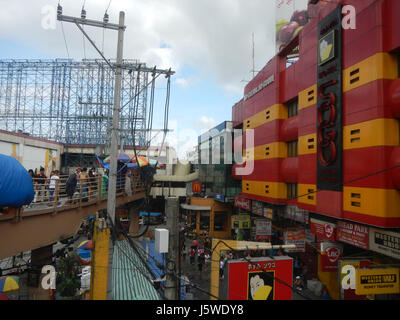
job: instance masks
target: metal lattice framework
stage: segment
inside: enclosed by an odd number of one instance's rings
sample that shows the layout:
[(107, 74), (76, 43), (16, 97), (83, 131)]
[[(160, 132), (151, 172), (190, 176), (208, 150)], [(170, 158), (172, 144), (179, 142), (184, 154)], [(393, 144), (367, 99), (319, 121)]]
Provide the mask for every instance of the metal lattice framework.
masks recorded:
[[(114, 84), (114, 72), (104, 60), (95, 59), (78, 61), (61, 59), (54, 60), (0, 60), (0, 128), (7, 131), (24, 133), (37, 137), (69, 144), (83, 144), (106, 145), (111, 131), (112, 119)], [(120, 125), (124, 145), (145, 145), (147, 135), (146, 118), (149, 78), (155, 79), (156, 75), (164, 74), (171, 75), (171, 71), (147, 68), (145, 64), (134, 60), (124, 60), (123, 66), (121, 98)]]

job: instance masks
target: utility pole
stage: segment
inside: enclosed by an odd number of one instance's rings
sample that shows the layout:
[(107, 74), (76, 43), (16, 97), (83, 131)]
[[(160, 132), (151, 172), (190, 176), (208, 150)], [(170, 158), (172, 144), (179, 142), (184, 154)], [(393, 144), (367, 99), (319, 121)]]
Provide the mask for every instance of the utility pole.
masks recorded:
[(169, 244), (166, 262), (166, 282), (165, 297), (169, 300), (178, 300), (179, 298), (178, 292), (180, 292), (180, 280), (176, 277), (178, 269), (179, 259), (179, 233), (178, 229), (179, 209), (178, 197), (168, 197), (166, 200), (166, 206), (167, 228), (169, 231)]
[(118, 135), (120, 104), (121, 88), (122, 72), (123, 52), (124, 30), (125, 13), (121, 11), (119, 18), (118, 40), (117, 53), (117, 64), (115, 74), (115, 81), (114, 102), (113, 117), (111, 137), (111, 154), (109, 178), (108, 198), (107, 205), (107, 211), (113, 223), (115, 223), (115, 206), (116, 194), (117, 172), (118, 143)]

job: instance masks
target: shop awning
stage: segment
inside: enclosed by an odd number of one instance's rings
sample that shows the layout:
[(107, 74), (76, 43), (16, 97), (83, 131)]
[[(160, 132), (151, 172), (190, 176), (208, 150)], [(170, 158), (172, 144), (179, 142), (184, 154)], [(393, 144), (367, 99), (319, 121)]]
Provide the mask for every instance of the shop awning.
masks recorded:
[(211, 206), (201, 206), (195, 205), (181, 204), (181, 206), (183, 209), (197, 211), (209, 211), (211, 210)]
[(112, 283), (114, 300), (161, 300), (161, 298), (151, 282), (152, 276), (146, 266), (140, 258), (137, 253), (130, 245), (126, 239), (122, 241), (116, 241), (114, 247), (112, 273), (113, 279)]

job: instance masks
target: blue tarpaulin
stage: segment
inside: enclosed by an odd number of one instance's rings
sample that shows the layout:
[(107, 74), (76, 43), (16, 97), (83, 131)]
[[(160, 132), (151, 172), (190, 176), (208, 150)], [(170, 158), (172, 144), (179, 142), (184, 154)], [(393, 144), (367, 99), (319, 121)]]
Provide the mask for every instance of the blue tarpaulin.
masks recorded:
[[(150, 212), (150, 216), (161, 216), (161, 213), (157, 212)], [(140, 212), (140, 216), (149, 216), (149, 213), (147, 212)]]
[(24, 205), (28, 205), (34, 200), (34, 193), (33, 182), (27, 170), (15, 159), (9, 156), (0, 154), (0, 207), (13, 207), (17, 208)]

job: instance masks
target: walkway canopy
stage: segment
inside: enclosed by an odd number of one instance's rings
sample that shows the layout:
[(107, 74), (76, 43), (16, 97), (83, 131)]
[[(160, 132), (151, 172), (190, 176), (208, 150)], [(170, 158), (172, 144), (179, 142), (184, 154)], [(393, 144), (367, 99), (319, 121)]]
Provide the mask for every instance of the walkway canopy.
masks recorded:
[(185, 204), (181, 204), (181, 206), (183, 209), (195, 211), (209, 211), (211, 210), (211, 206), (205, 206), (193, 205)]

